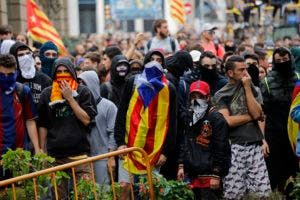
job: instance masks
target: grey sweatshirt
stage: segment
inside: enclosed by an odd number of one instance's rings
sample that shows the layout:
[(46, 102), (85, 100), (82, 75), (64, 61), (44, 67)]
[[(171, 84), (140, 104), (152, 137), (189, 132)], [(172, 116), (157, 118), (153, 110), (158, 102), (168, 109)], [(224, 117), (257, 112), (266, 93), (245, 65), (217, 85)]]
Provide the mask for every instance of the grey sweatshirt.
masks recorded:
[(109, 149), (116, 150), (116, 143), (114, 137), (114, 127), (117, 110), (117, 107), (110, 101), (104, 98), (101, 98), (100, 94), (100, 90), (99, 81), (97, 74), (93, 71), (85, 71), (79, 75), (79, 78), (84, 81), (84, 82), (91, 91), (94, 97), (96, 102), (99, 102), (96, 100), (101, 99), (101, 100), (97, 105), (97, 109), (98, 113), (95, 118), (96, 126), (92, 130), (89, 138), (90, 144), (91, 156), (107, 153)]

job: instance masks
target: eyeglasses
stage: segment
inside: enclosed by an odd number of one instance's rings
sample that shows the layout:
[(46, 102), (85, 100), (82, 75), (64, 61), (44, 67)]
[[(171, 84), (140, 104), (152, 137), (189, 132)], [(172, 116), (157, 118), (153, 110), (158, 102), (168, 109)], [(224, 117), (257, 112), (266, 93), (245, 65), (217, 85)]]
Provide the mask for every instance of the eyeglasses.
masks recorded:
[(25, 55), (33, 55), (32, 52), (28, 51), (30, 52), (20, 53), (18, 53), (17, 56), (20, 57), (24, 56)]
[(208, 65), (210, 64), (205, 64), (201, 66), (205, 67), (203, 68), (214, 69), (218, 66), (216, 64)]

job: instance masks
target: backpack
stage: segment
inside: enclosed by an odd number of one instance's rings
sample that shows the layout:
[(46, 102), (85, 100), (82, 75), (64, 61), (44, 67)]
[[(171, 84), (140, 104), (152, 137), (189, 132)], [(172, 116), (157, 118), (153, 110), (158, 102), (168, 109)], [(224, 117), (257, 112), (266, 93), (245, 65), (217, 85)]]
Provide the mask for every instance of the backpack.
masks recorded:
[[(175, 52), (176, 48), (175, 39), (171, 37), (170, 38), (170, 43), (172, 51)], [(147, 48), (149, 52), (152, 42), (152, 40), (153, 38), (149, 40), (147, 44)]]

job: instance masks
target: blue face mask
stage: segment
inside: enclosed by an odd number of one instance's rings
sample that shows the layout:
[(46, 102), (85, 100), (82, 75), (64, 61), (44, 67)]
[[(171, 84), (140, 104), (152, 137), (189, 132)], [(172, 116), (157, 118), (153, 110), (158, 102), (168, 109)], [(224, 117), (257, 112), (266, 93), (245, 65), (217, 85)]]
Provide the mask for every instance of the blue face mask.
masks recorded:
[(2, 89), (4, 91), (9, 93), (15, 89), (17, 76), (17, 72), (13, 73), (10, 73), (7, 77), (4, 73), (0, 73), (0, 86)]
[(152, 79), (153, 78), (161, 78), (161, 77), (163, 74), (163, 72), (159, 70), (159, 69), (155, 67), (150, 67), (152, 68), (147, 68), (143, 69), (145, 70), (146, 77), (148, 81)]
[(40, 59), (42, 63), (41, 71), (45, 74), (49, 76), (51, 79), (52, 77), (52, 72), (55, 60), (57, 59), (57, 57), (53, 58), (48, 58), (44, 56), (41, 56)]

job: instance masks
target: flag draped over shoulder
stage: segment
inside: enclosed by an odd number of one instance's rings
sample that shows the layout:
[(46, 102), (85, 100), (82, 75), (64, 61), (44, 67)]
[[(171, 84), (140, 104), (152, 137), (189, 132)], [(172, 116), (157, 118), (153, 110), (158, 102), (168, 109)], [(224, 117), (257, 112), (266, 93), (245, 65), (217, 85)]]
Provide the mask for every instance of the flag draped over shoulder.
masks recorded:
[(63, 43), (60, 36), (54, 27), (52, 23), (48, 18), (46, 15), (33, 0), (28, 0), (26, 1), (27, 7), (27, 28), (29, 33), (33, 40), (43, 43), (47, 41), (51, 41), (55, 43), (58, 46), (60, 55), (64, 56), (68, 55), (68, 52)]
[[(151, 101), (147, 107), (145, 107), (142, 99), (136, 87), (134, 91), (131, 99), (129, 105), (126, 118), (126, 128), (125, 141), (128, 147), (139, 147), (145, 150), (149, 156), (151, 169), (155, 165), (159, 158), (169, 127), (169, 89), (166, 78), (163, 76), (163, 81), (164, 86), (159, 92)], [(146, 165), (140, 152), (133, 152), (128, 154), (125, 158), (123, 166), (128, 172), (135, 174), (146, 174)]]
[[(291, 113), (292, 111), (295, 107), (300, 105), (300, 81), (297, 81), (294, 89), (292, 97), (292, 101), (288, 118), (288, 135), (292, 149), (293, 149), (294, 153), (296, 153), (297, 145), (297, 141), (299, 129), (299, 123), (295, 122), (291, 117)], [(300, 150), (299, 148), (298, 152)], [(300, 145), (299, 143), (298, 145)]]
[(184, 9), (184, 5), (183, 0), (171, 0), (170, 3), (170, 9), (171, 17), (175, 20), (180, 24), (184, 24), (185, 23), (184, 12), (185, 14)]

